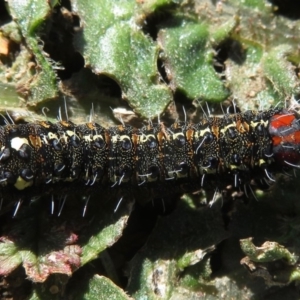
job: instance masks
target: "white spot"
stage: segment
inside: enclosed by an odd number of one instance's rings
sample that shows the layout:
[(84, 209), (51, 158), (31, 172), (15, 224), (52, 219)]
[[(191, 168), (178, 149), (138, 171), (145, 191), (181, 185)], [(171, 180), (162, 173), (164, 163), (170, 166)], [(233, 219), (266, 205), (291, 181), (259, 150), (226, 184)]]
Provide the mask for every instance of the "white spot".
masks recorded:
[(48, 133), (48, 137), (51, 141), (51, 139), (57, 139), (58, 141), (58, 136), (55, 134), (51, 132)]
[(211, 131), (209, 127), (208, 127), (203, 130), (195, 131), (195, 138), (200, 138), (198, 137), (202, 138), (206, 132), (211, 133)]
[(92, 140), (90, 135), (85, 135), (84, 137), (83, 135), (83, 139), (87, 142), (91, 142)]
[(113, 135), (111, 141), (113, 142), (111, 143), (116, 143), (120, 140), (120, 136), (117, 134), (115, 135)]
[(114, 110), (113, 108), (113, 113), (119, 115), (133, 115), (136, 114), (132, 111), (130, 111), (124, 108), (115, 108)]
[(67, 130), (66, 132), (69, 137), (71, 137), (76, 134), (75, 133), (74, 131)]
[(26, 138), (22, 138), (16, 137), (17, 138), (13, 138), (11, 141), (11, 148), (12, 148), (18, 151), (21, 147), (24, 143), (25, 144), (29, 145), (29, 143), (27, 139)]
[(226, 126), (222, 129), (219, 131), (224, 134), (225, 134), (228, 129), (231, 128), (235, 128), (236, 126), (236, 122), (233, 121), (233, 122)]
[(142, 143), (144, 143), (151, 139), (152, 137), (155, 141), (155, 136), (152, 134), (147, 135), (143, 134), (141, 135), (139, 135), (139, 141)]
[(93, 138), (94, 141), (99, 138), (103, 140), (103, 137), (100, 135), (94, 135)]

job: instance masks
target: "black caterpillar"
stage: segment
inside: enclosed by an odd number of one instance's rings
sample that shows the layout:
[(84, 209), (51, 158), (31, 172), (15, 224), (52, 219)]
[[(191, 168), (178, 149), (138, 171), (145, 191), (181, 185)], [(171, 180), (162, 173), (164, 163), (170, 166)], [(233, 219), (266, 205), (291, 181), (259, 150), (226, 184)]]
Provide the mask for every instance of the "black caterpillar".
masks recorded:
[(273, 181), (272, 173), (295, 167), (300, 160), (300, 117), (296, 112), (280, 109), (271, 109), (266, 111), (238, 113), (221, 117), (205, 117), (197, 125), (186, 122), (177, 122), (168, 128), (161, 124), (150, 124), (139, 129), (124, 125), (106, 129), (95, 123), (89, 123), (77, 125), (69, 121), (61, 121), (55, 124), (46, 121), (16, 125), (12, 124), (0, 127), (0, 189), (3, 199), (19, 200), (25, 197), (32, 197), (41, 193), (57, 193), (60, 188), (75, 192), (80, 188), (89, 193), (99, 193), (100, 198), (105, 192), (139, 190), (147, 198), (159, 197), (176, 192), (193, 192), (202, 188), (221, 187), (231, 184), (236, 188), (247, 186), (253, 178), (264, 178)]

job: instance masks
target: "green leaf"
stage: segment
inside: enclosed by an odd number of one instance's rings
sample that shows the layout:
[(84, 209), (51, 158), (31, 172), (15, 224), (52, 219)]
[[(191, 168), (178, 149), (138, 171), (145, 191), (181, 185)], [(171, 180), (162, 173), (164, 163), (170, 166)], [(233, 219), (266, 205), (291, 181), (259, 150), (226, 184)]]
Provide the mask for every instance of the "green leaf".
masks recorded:
[(8, 2), (11, 15), (18, 24), (23, 37), (25, 38), (27, 46), (35, 57), (36, 65), (32, 69), (33, 74), (28, 74), (23, 80), (23, 85), (26, 86), (29, 101), (38, 102), (47, 99), (53, 98), (57, 96), (58, 90), (56, 82), (56, 76), (52, 64), (45, 54), (42, 48), (42, 45), (39, 41), (39, 32), (46, 18), (51, 12), (51, 8), (47, 0), (26, 0), (22, 1), (12, 0)]
[(127, 99), (136, 112), (144, 117), (151, 118), (160, 113), (172, 99), (171, 92), (167, 86), (159, 82), (159, 75), (157, 69), (158, 47), (150, 38), (144, 34), (139, 26), (135, 24), (134, 15), (134, 10), (137, 9), (136, 2), (131, 0), (118, 1), (118, 3), (107, 0), (103, 1), (93, 0), (86, 3), (79, 1), (72, 1), (73, 8), (79, 15), (84, 26), (82, 36), (77, 37), (76, 44), (77, 48), (81, 51), (85, 59), (86, 65), (91, 67), (96, 74), (103, 74), (108, 76), (115, 80), (121, 87), (123, 98)]
[[(28, 209), (23, 208), (18, 218), (10, 221), (10, 226), (3, 228), (3, 236), (0, 245), (0, 274), (5, 276), (22, 264), (24, 268), (28, 278), (35, 282), (44, 282), (51, 273), (61, 273), (70, 276), (74, 270), (78, 268), (81, 264), (80, 260), (81, 250), (80, 246), (75, 244), (77, 237), (74, 233), (66, 228), (61, 226), (60, 220), (50, 220), (42, 214), (38, 215), (38, 211), (33, 205)], [(75, 241), (70, 244), (68, 243), (73, 240)]]
[(17, 20), (22, 32), (23, 36), (28, 37), (32, 37), (37, 31), (40, 27), (47, 15), (50, 11), (50, 7), (47, 1), (29, 0), (21, 1), (12, 0), (8, 2), (11, 15)]
[(292, 254), (283, 246), (275, 242), (271, 242), (269, 241), (265, 242), (262, 246), (258, 247), (255, 246), (252, 241), (252, 238), (246, 238), (248, 239), (244, 239), (240, 240), (241, 248), (245, 254), (249, 257), (249, 259), (255, 262), (272, 262), (277, 260), (284, 259), (290, 264), (292, 265), (296, 263), (298, 258), (298, 257)]
[(263, 0), (245, 0), (241, 1), (237, 0), (230, 0), (230, 2), (236, 4), (237, 6), (239, 5), (243, 7), (248, 7), (253, 9), (253, 10), (255, 9), (261, 12), (269, 12), (270, 10), (271, 5), (267, 2)]
[(114, 213), (113, 210), (106, 209), (106, 210), (97, 215), (97, 221), (94, 222), (93, 227), (88, 227), (86, 231), (82, 234), (89, 237), (88, 241), (86, 241), (83, 247), (82, 252), (82, 256), (81, 261), (82, 265), (98, 257), (99, 253), (100, 253), (108, 247), (114, 244), (121, 236), (123, 231), (127, 224), (127, 221), (132, 209), (132, 202), (122, 206), (118, 211)]
[(107, 278), (103, 276), (96, 275), (88, 281), (88, 289), (84, 293), (81, 287), (77, 288), (77, 290), (75, 286), (75, 291), (72, 291), (73, 296), (72, 299), (77, 300), (105, 300), (109, 299), (120, 300), (128, 300), (132, 299), (120, 288)]
[(28, 207), (22, 207), (18, 213), (16, 218), (10, 221), (8, 226), (4, 227), (2, 231), (2, 237), (0, 240), (0, 275), (7, 275), (21, 264), (22, 264), (26, 272), (27, 277), (34, 282), (43, 282), (48, 278), (50, 274), (60, 274), (71, 276), (74, 271), (91, 260), (96, 258), (103, 250), (115, 243), (122, 234), (123, 229), (127, 226), (127, 220), (132, 208), (132, 203), (124, 203), (119, 207), (118, 211), (114, 213), (114, 201), (107, 202), (91, 200), (88, 209), (91, 210), (87, 220), (80, 216), (80, 210), (84, 204), (75, 199), (69, 199), (69, 203), (65, 204), (64, 209), (60, 217), (53, 216), (49, 216), (49, 212), (44, 208), (42, 200), (34, 202)]
[[(205, 101), (223, 101), (229, 94), (219, 76), (214, 69), (213, 64), (213, 50), (210, 43), (209, 28), (208, 23), (201, 23), (186, 19), (188, 18), (179, 17), (165, 27), (160, 30), (158, 38), (163, 50), (162, 58), (173, 90), (178, 89), (185, 94), (191, 99), (201, 99)], [(221, 30), (218, 35), (214, 36), (218, 39), (223, 39), (226, 34)], [(228, 33), (229, 30), (224, 31)]]
[(172, 214), (159, 219), (155, 228), (145, 246), (132, 260), (128, 290), (135, 299), (157, 299), (158, 295), (162, 299), (170, 299), (176, 292), (177, 287), (176, 283), (178, 278), (183, 270), (188, 267), (202, 261), (205, 254), (213, 250), (216, 245), (228, 236), (223, 227), (223, 221), (218, 207), (210, 208), (197, 209), (190, 207), (190, 198), (185, 196), (178, 207)]
[(274, 89), (271, 83), (267, 80), (262, 71), (262, 62), (263, 50), (261, 45), (254, 45), (248, 42), (244, 42), (245, 53), (239, 53), (238, 54), (239, 49), (232, 49), (238, 53), (233, 56), (234, 59), (228, 59), (226, 63), (226, 68), (225, 72), (230, 90), (234, 96), (239, 107), (244, 110), (251, 109), (258, 107), (261, 109), (267, 109), (272, 105), (274, 106), (281, 101), (281, 97)]
[(298, 77), (296, 76), (294, 68), (291, 63), (287, 61), (287, 55), (292, 52), (292, 48), (286, 45), (282, 45), (277, 47), (276, 47), (271, 51), (264, 54), (262, 61), (262, 65), (265, 76), (269, 79), (272, 84), (274, 89), (283, 97), (289, 97), (300, 92), (300, 83)]

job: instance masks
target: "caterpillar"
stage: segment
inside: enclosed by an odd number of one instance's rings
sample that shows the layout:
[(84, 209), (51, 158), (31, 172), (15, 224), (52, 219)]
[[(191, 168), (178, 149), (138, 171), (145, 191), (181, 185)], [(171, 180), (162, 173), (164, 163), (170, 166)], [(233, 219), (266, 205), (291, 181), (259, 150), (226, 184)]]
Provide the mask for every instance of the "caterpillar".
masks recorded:
[(3, 199), (21, 199), (25, 197), (33, 197), (42, 193), (56, 193), (62, 189), (75, 192), (80, 189), (88, 193), (126, 193), (126, 191), (138, 191), (148, 198), (158, 197), (177, 192), (192, 192), (202, 189), (221, 187), (231, 184), (235, 189), (249, 185), (252, 179), (263, 178), (269, 181), (275, 181), (272, 174), (296, 167), (300, 159), (300, 117), (296, 111), (274, 108), (264, 111), (247, 111), (242, 113), (226, 114), (221, 117), (203, 117), (199, 123), (177, 122), (168, 128), (162, 123), (154, 124), (150, 123), (142, 128), (134, 128), (128, 125), (121, 125), (106, 129), (96, 123), (91, 122), (77, 125), (69, 121), (61, 121), (54, 123), (43, 121), (16, 125), (10, 124), (0, 127), (0, 191)]

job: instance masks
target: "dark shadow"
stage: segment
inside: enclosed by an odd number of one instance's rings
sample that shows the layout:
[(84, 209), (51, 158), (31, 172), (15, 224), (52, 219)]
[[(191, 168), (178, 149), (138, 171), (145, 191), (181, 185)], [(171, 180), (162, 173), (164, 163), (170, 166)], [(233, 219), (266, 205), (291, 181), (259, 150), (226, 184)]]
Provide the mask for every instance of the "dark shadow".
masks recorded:
[(241, 65), (245, 62), (246, 58), (246, 52), (243, 48), (242, 44), (238, 41), (228, 38), (230, 39), (227, 39), (223, 42), (215, 49), (217, 53), (215, 57), (217, 64), (214, 65), (215, 69), (218, 73), (222, 73), (225, 69), (224, 62), (228, 59), (232, 60), (233, 61), (237, 64)]
[(0, 0), (0, 26), (1, 26), (11, 21), (12, 19), (6, 8), (8, 6), (7, 1), (3, 0)]
[(147, 35), (148, 35), (155, 41), (156, 41), (158, 33), (160, 29), (160, 24), (164, 22), (167, 20), (172, 18), (172, 14), (171, 9), (176, 6), (174, 5), (176, 4), (171, 4), (161, 9), (156, 11), (151, 14), (147, 15), (147, 16), (144, 21), (144, 23), (142, 27), (142, 31)]
[(297, 0), (269, 0), (276, 8), (274, 11), (275, 14), (278, 15), (294, 20), (298, 20), (300, 17), (300, 2)]
[[(11, 67), (15, 60), (15, 56), (19, 53), (20, 49), (20, 45), (8, 37), (3, 36), (4, 40), (5, 38), (7, 39), (8, 55), (0, 54), (0, 60), (2, 64), (7, 66), (8, 68)], [(6, 8), (8, 5), (5, 0), (0, 0), (0, 26), (4, 26), (10, 22), (12, 21), (12, 19)], [(5, 47), (4, 45), (1, 47)]]
[(186, 113), (187, 121), (189, 121), (191, 120), (191, 115), (195, 113), (196, 109), (191, 100), (183, 93), (179, 90), (176, 90), (175, 94), (174, 92), (174, 102), (176, 106), (176, 110), (178, 114), (180, 122), (185, 120), (185, 115)]
[(108, 252), (113, 261), (116, 262), (115, 267), (122, 287), (125, 288), (128, 282), (128, 276), (126, 276), (125, 270), (128, 263), (144, 245), (149, 237), (156, 223), (158, 215), (155, 209), (151, 203), (144, 206), (137, 203), (136, 202), (134, 211), (132, 212), (128, 222), (127, 226), (123, 232), (122, 236), (112, 247), (108, 249)]
[(160, 79), (161, 83), (165, 83), (165, 84), (169, 85), (170, 81), (167, 75), (166, 68), (165, 69), (164, 61), (159, 57), (158, 56), (157, 65), (157, 69), (161, 77)]
[(32, 282), (26, 278), (25, 270), (21, 267), (19, 267), (13, 271), (7, 276), (0, 276), (0, 293), (1, 299), (5, 299), (24, 300), (29, 299), (32, 292)]
[(73, 41), (75, 30), (79, 25), (79, 19), (77, 15), (75, 15), (69, 10), (71, 6), (69, 1), (62, 1), (61, 5), (55, 7), (52, 12), (51, 18), (47, 18), (47, 22), (41, 35), (42, 41), (43, 39), (44, 51), (48, 53), (51, 59), (57, 63), (61, 67), (56, 70), (58, 77), (63, 80), (71, 77), (74, 72), (77, 72), (84, 67), (85, 62), (81, 54), (74, 48)]

